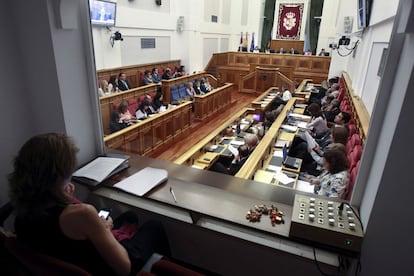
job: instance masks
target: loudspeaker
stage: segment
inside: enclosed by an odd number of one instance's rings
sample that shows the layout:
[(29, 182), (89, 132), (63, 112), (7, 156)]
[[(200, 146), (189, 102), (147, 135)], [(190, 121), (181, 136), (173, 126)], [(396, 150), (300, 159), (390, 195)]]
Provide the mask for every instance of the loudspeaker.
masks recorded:
[(155, 0), (156, 5), (160, 6), (161, 4), (162, 6), (162, 0)]

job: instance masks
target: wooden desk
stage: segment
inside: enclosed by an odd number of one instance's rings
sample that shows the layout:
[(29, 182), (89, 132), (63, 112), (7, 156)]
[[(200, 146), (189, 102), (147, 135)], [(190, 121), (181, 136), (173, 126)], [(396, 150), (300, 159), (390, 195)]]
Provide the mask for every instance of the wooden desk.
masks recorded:
[(204, 95), (196, 95), (194, 98), (194, 109), (195, 119), (203, 120), (216, 114), (231, 104), (231, 93), (233, 90), (233, 84), (228, 83), (209, 92)]
[(261, 114), (263, 119), (263, 117), (266, 111), (271, 110), (272, 107), (274, 103), (277, 99), (276, 93), (279, 91), (278, 87), (271, 87), (268, 89), (259, 96), (251, 103), (251, 107), (254, 108), (256, 113)]
[(182, 135), (188, 132), (192, 123), (191, 118), (191, 102), (187, 102), (158, 114), (119, 131), (104, 137), (104, 142), (107, 147), (113, 149), (123, 150), (134, 153), (145, 155), (150, 153), (162, 145), (165, 145), (171, 143)]
[(260, 182), (266, 183), (285, 188), (296, 189), (296, 184), (299, 176), (296, 174), (288, 172), (282, 170), (283, 173), (287, 174), (288, 177), (293, 178), (294, 178), (294, 181), (290, 183), (286, 184), (284, 184), (279, 181), (275, 178), (275, 172), (260, 169), (258, 170), (257, 170), (254, 176), (254, 180)]
[[(290, 240), (288, 236), (290, 225), (295, 191), (263, 183), (235, 178), (230, 176), (207, 171), (201, 171), (189, 167), (135, 155), (131, 155), (130, 168), (104, 182), (104, 186), (100, 187), (92, 193), (89, 199), (97, 208), (110, 206), (115, 214), (123, 210), (130, 210), (136, 212), (142, 221), (153, 219), (161, 221), (167, 233), (172, 252), (172, 257), (224, 275), (254, 275), (257, 271), (257, 267), (248, 264), (249, 254), (234, 254), (234, 250), (241, 252), (253, 252), (259, 258), (268, 260), (260, 265), (260, 272), (270, 275), (274, 272), (274, 264), (270, 260), (279, 259), (284, 259), (283, 270), (289, 269), (289, 273), (314, 269), (312, 247)], [(111, 187), (114, 183), (148, 166), (166, 169), (169, 175), (168, 181), (151, 191), (143, 197), (138, 197)], [(259, 204), (274, 205), (285, 214), (285, 223), (272, 227), (268, 217), (262, 217), (260, 222), (252, 223), (245, 219), (248, 210)], [(338, 265), (337, 255), (325, 250), (318, 249), (318, 256), (323, 256), (321, 265), (325, 271), (335, 272), (334, 266)], [(177, 202), (171, 197), (170, 186), (174, 189)], [(217, 244), (221, 246), (217, 252)]]

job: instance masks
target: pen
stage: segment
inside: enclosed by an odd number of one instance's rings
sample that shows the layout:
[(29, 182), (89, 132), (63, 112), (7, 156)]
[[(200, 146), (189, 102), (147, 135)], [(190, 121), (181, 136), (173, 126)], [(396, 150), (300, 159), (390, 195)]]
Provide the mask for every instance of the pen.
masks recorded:
[(174, 192), (172, 187), (170, 187), (170, 192), (172, 195), (175, 202), (176, 204), (177, 202), (177, 200)]

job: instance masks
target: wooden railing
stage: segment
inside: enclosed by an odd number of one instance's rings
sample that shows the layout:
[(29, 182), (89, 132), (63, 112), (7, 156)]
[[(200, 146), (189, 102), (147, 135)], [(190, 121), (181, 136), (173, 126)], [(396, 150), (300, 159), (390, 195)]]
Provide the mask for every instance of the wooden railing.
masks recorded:
[(231, 104), (231, 93), (233, 90), (233, 84), (224, 84), (226, 85), (216, 88), (209, 92), (204, 95), (196, 95), (194, 98), (194, 108), (195, 118), (201, 120), (205, 119), (216, 114), (226, 107)]
[(240, 178), (247, 179), (253, 179), (255, 172), (259, 169), (263, 167), (265, 160), (271, 156), (274, 146), (276, 142), (280, 127), (283, 123), (286, 117), (286, 112), (292, 108), (297, 98), (291, 98), (285, 106), (274, 122), (256, 147), (252, 154), (251, 154), (242, 167), (235, 176)]
[(294, 82), (285, 76), (276, 68), (256, 67), (255, 71), (245, 76), (241, 77), (239, 87), (239, 92), (256, 93), (261, 93), (265, 91), (271, 87), (281, 87), (279, 88), (285, 87), (291, 91), (294, 91), (295, 87)]
[(345, 96), (347, 96), (350, 101), (352, 109), (353, 117), (355, 120), (356, 125), (363, 144), (364, 146), (368, 133), (370, 120), (370, 116), (365, 106), (360, 97), (355, 94), (352, 86), (352, 82), (347, 72), (344, 71), (342, 74), (342, 79), (344, 84), (345, 92)]
[(192, 123), (191, 116), (191, 102), (187, 102), (158, 114), (155, 115), (117, 132), (104, 137), (105, 146), (109, 148), (143, 155), (147, 155), (156, 150), (161, 146), (170, 144), (180, 139), (182, 135), (186, 135), (189, 131)]
[(238, 52), (228, 52), (226, 53), (214, 54), (206, 67), (205, 71), (217, 77), (220, 82), (232, 82), (238, 85), (241, 78), (250, 73), (250, 64), (254, 64), (258, 66), (272, 68), (279, 66), (283, 67), (283, 71), (288, 71), (287, 75), (291, 75), (293, 81), (298, 83), (307, 78), (313, 79), (315, 83), (320, 83), (328, 78), (331, 57), (310, 56), (282, 54), (252, 53)]
[(111, 115), (113, 111), (113, 104), (118, 104), (124, 100), (128, 101), (130, 99), (136, 99), (143, 95), (148, 94), (155, 93), (157, 88), (157, 84), (148, 85), (132, 89), (122, 92), (115, 93), (110, 95), (99, 98), (100, 102), (101, 115), (104, 134), (110, 134), (110, 127), (109, 129)]
[(154, 68), (162, 69), (179, 67), (181, 62), (180, 60), (171, 60), (169, 61), (163, 61), (159, 62), (142, 64), (126, 66), (97, 70), (97, 79), (99, 80), (104, 79), (109, 80), (110, 76), (114, 75), (117, 76), (122, 72), (126, 74), (128, 82), (130, 83), (131, 87), (140, 87), (140, 75), (147, 70), (151, 71)]

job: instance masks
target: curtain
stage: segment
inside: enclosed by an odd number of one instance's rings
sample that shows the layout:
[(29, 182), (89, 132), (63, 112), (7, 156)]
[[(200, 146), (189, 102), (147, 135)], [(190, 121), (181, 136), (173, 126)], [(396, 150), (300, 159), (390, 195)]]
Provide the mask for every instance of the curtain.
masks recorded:
[(322, 12), (324, 0), (312, 0), (310, 6), (309, 27), (309, 38), (310, 50), (311, 48), (313, 54), (316, 55), (318, 40), (320, 24), (320, 19), (315, 19), (315, 17), (320, 17), (322, 14)]
[(276, 1), (277, 0), (266, 0), (265, 4), (264, 15), (263, 27), (262, 31), (261, 44), (261, 50), (263, 51), (270, 48), (270, 44), (272, 37), (272, 30), (274, 22), (275, 7)]

